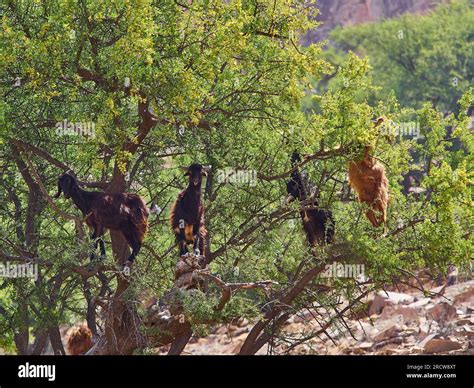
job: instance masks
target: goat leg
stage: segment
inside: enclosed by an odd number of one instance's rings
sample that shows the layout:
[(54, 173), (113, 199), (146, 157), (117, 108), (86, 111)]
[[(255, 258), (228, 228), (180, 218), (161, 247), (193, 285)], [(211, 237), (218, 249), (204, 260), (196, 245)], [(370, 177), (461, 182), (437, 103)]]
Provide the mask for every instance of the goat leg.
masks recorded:
[(90, 261), (95, 261), (97, 260), (97, 256), (96, 251), (99, 243), (98, 238), (98, 234), (96, 229), (94, 228), (93, 232), (90, 237), (90, 238), (93, 242), (92, 247), (92, 251), (90, 255)]
[(200, 256), (201, 252), (200, 251), (199, 245), (200, 247), (200, 235), (199, 226), (198, 224), (194, 224), (193, 227), (193, 241), (194, 239), (193, 249), (196, 256)]
[(98, 241), (100, 248), (100, 252), (101, 254), (99, 258), (102, 260), (105, 259), (106, 255), (105, 246), (104, 242), (102, 238), (99, 238)]
[(132, 264), (139, 252), (141, 247), (141, 240), (139, 236), (136, 235), (138, 234), (131, 232), (127, 232), (129, 233), (124, 233), (124, 235), (128, 243), (132, 250), (131, 254), (127, 260), (127, 263)]
[[(103, 232), (101, 232), (99, 228), (94, 228), (92, 233), (90, 237), (94, 242), (93, 241), (92, 250), (93, 250), (90, 256), (90, 261), (94, 261), (98, 259), (100, 260), (104, 259), (106, 255), (104, 242), (102, 238)], [(100, 246), (100, 255), (101, 256), (97, 257), (96, 251), (99, 246)]]
[(132, 247), (132, 252), (131, 254), (127, 260), (128, 262), (133, 263), (140, 250), (141, 246), (137, 244)]
[(178, 243), (180, 252), (180, 256), (183, 256), (187, 254), (188, 253), (186, 245), (185, 234), (185, 230), (184, 228), (180, 228), (179, 230), (178, 239)]
[(371, 209), (366, 212), (366, 215), (369, 220), (374, 227), (378, 227), (380, 225), (378, 220), (376, 216), (374, 211)]

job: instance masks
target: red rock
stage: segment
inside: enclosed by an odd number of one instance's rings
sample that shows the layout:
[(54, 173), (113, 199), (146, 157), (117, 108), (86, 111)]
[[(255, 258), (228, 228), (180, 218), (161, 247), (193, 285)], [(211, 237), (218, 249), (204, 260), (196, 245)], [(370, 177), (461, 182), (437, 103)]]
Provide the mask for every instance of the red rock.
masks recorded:
[(379, 315), (380, 314), (387, 303), (387, 299), (379, 295), (376, 295), (369, 308), (369, 316), (375, 315)]
[(377, 334), (374, 338), (375, 342), (378, 342), (386, 340), (390, 338), (395, 337), (402, 331), (401, 327), (399, 325), (395, 324)]
[(445, 302), (441, 302), (429, 310), (428, 310), (426, 315), (427, 319), (438, 322), (443, 327), (446, 323), (453, 321), (457, 317), (457, 313), (456, 308)]
[(459, 326), (467, 325), (472, 324), (474, 324), (474, 318), (470, 317), (468, 318), (463, 318), (457, 321), (456, 324)]
[(409, 307), (401, 306), (388, 306), (384, 308), (384, 309), (379, 319), (382, 320), (392, 320), (398, 323), (403, 323), (407, 324), (412, 323), (419, 323), (419, 316), (418, 312), (414, 309)]
[(463, 347), (460, 343), (446, 339), (432, 339), (426, 343), (424, 347), (424, 354), (442, 353), (460, 349)]
[(458, 305), (474, 306), (474, 287), (469, 287), (468, 289), (463, 292), (455, 296), (453, 300), (453, 305), (457, 306)]
[(418, 345), (418, 347), (423, 348), (424, 348), (427, 343), (438, 335), (438, 333), (434, 333), (427, 335)]
[(429, 298), (423, 298), (419, 300), (410, 304), (406, 307), (417, 308), (422, 308), (429, 304), (431, 301), (431, 299)]
[(474, 331), (468, 329), (464, 329), (463, 334), (464, 335), (470, 340), (474, 340)]
[(376, 314), (380, 314), (387, 305), (409, 304), (414, 302), (415, 298), (413, 296), (406, 294), (394, 292), (390, 292), (380, 291), (375, 296), (369, 308), (369, 316)]

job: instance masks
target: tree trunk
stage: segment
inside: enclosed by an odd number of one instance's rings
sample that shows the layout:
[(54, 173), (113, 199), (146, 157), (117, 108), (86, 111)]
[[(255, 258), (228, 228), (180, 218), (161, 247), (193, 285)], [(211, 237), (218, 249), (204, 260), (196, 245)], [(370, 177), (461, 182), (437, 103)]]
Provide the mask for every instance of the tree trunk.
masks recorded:
[(65, 355), (65, 350), (61, 339), (61, 335), (58, 326), (53, 326), (55, 327), (50, 328), (49, 332), (50, 340), (54, 355)]

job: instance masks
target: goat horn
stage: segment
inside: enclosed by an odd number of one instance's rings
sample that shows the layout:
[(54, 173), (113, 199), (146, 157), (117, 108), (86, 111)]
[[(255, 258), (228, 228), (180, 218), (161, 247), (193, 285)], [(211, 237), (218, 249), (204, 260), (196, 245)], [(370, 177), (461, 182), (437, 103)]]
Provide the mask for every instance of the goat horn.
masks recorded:
[(204, 166), (202, 167), (204, 171), (209, 172), (211, 171), (212, 167), (212, 165), (207, 165), (209, 166)]

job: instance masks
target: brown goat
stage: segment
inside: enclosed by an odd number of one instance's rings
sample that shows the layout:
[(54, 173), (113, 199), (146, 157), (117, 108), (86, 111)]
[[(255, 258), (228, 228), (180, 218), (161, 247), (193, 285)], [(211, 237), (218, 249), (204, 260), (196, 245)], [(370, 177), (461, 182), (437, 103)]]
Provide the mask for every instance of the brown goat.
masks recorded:
[(54, 198), (58, 198), (62, 191), (67, 199), (71, 198), (75, 204), (81, 211), (85, 217), (85, 222), (93, 231), (91, 239), (95, 241), (95, 249), (100, 243), (101, 255), (105, 257), (105, 249), (103, 241), (100, 237), (104, 235), (106, 229), (116, 230), (120, 231), (132, 249), (132, 253), (128, 259), (126, 264), (132, 263), (141, 248), (148, 226), (148, 217), (150, 213), (143, 199), (138, 194), (122, 193), (108, 194), (95, 191), (86, 191), (82, 189), (74, 176), (69, 171), (60, 176), (58, 183), (58, 191)]
[(205, 245), (207, 233), (204, 222), (204, 206), (201, 199), (201, 191), (202, 177), (208, 174), (209, 167), (198, 164), (191, 164), (188, 168), (184, 168), (186, 171), (184, 175), (188, 177), (189, 182), (187, 188), (181, 192), (172, 207), (170, 214), (170, 224), (172, 229), (176, 236), (181, 257), (188, 253), (186, 245), (192, 243), (195, 255), (205, 255)]
[(384, 166), (380, 163), (370, 154), (372, 150), (370, 146), (366, 146), (364, 150), (364, 156), (361, 160), (349, 162), (348, 169), (349, 183), (352, 188), (357, 192), (359, 201), (370, 206), (370, 209), (366, 211), (366, 216), (374, 227), (379, 227), (383, 222), (386, 233), (386, 227), (387, 209), (389, 201), (388, 184)]
[(67, 331), (66, 337), (67, 349), (70, 355), (79, 355), (84, 353), (89, 350), (92, 346), (92, 332), (87, 326), (82, 324), (78, 326), (74, 326)]

